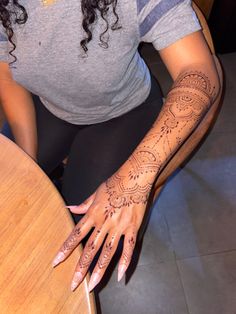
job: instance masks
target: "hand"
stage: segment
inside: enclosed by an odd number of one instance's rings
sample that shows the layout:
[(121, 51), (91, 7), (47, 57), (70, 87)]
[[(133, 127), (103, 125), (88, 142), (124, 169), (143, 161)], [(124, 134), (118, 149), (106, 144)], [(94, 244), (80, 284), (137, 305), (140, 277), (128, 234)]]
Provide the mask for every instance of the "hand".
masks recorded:
[(124, 235), (124, 245), (118, 268), (118, 280), (119, 282), (130, 264), (136, 241), (138, 231), (142, 222), (146, 207), (147, 200), (149, 195), (152, 184), (148, 182), (142, 183), (139, 177), (133, 177), (130, 173), (119, 171), (104, 183), (100, 185), (96, 192), (89, 197), (84, 203), (79, 206), (68, 206), (72, 212), (79, 214), (85, 214), (64, 243), (53, 262), (53, 267), (66, 259), (78, 245), (91, 229), (94, 226), (94, 231), (88, 240), (77, 265), (71, 286), (72, 292), (82, 282), (88, 270), (90, 265), (103, 242), (106, 236), (107, 237), (97, 263), (95, 267), (89, 283), (89, 292), (100, 282), (117, 248), (121, 236)]

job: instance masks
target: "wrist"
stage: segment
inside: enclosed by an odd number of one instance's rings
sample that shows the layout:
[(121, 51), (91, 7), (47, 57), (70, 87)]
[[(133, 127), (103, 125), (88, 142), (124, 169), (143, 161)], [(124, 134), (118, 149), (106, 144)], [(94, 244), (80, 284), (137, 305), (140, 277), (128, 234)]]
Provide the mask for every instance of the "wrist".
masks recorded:
[(119, 170), (118, 172), (120, 176), (125, 176), (129, 178), (130, 180), (134, 180), (138, 181), (136, 182), (153, 184), (161, 168), (160, 162), (159, 161), (151, 152), (143, 150), (139, 150), (135, 152), (129, 157), (129, 158), (122, 166)]

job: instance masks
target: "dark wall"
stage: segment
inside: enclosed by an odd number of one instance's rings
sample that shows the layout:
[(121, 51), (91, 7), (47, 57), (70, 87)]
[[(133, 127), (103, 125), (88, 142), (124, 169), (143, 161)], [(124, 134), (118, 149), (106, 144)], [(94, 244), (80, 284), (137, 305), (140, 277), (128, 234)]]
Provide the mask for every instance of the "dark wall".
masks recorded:
[(221, 53), (226, 53), (236, 51), (236, 0), (215, 0), (211, 14), (208, 22), (210, 27), (215, 46), (216, 52)]

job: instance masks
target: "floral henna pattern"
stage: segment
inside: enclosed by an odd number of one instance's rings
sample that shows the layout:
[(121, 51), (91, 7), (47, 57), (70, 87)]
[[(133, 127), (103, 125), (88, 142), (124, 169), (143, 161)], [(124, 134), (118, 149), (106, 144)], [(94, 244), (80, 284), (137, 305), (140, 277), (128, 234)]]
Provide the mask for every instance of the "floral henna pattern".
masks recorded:
[(94, 256), (94, 251), (96, 247), (95, 246), (94, 241), (93, 241), (87, 245), (86, 250), (83, 254), (79, 262), (79, 266), (81, 269), (84, 268), (88, 268), (91, 263)]
[(64, 243), (62, 249), (63, 252), (70, 251), (75, 248), (78, 242), (78, 239), (81, 234), (81, 228), (79, 227), (75, 227), (73, 231), (69, 237)]
[(205, 93), (208, 96), (213, 94), (215, 89), (211, 87), (211, 83), (209, 78), (203, 73), (199, 71), (189, 71), (189, 72), (181, 74), (175, 82), (172, 89), (180, 87), (188, 88), (200, 91), (201, 93)]
[(66, 253), (67, 251), (71, 251), (72, 250), (77, 246), (79, 237), (81, 236), (81, 227), (84, 225), (88, 218), (84, 216), (83, 221), (80, 222), (80, 225), (75, 226), (75, 227), (72, 232), (68, 238), (64, 243), (62, 247), (62, 251)]
[(95, 236), (92, 241), (91, 241), (87, 243), (82, 255), (79, 261), (79, 266), (81, 269), (86, 268), (88, 268), (92, 261), (96, 252), (97, 248), (96, 244), (96, 240), (101, 231), (101, 230), (98, 229)]
[(116, 212), (115, 208), (114, 208), (110, 206), (106, 206), (105, 208), (106, 208), (104, 213), (105, 217), (105, 220), (109, 219), (107, 218), (112, 218), (113, 216)]
[(109, 196), (109, 203), (111, 207), (116, 208), (120, 208), (124, 206), (129, 206), (132, 204), (141, 204), (139, 203), (146, 204), (147, 202), (149, 193), (152, 186), (153, 185), (149, 183), (143, 184), (145, 185), (140, 185), (136, 182), (126, 187), (124, 183), (123, 177), (118, 174), (116, 174), (106, 181), (107, 192)]
[(112, 257), (112, 252), (114, 241), (115, 240), (111, 240), (111, 241), (105, 244), (105, 248), (103, 253), (102, 251), (102, 256), (99, 258), (98, 263), (98, 267), (101, 269), (106, 268), (110, 262)]
[[(106, 182), (107, 191), (109, 195), (109, 202), (111, 207), (115, 208), (119, 208), (133, 204), (146, 204), (151, 188), (156, 176), (161, 170), (167, 161), (184, 141), (197, 125), (216, 97), (216, 89), (212, 85), (210, 79), (203, 73), (199, 71), (190, 71), (183, 74), (178, 77), (169, 93), (164, 106), (158, 118), (149, 132), (127, 161), (129, 170), (128, 175), (123, 175), (120, 170)], [(107, 211), (106, 216), (109, 212), (112, 217), (112, 211)]]
[(136, 241), (134, 236), (134, 232), (133, 234), (128, 240), (128, 246), (124, 248), (123, 256), (123, 260), (125, 265), (128, 266), (132, 257)]

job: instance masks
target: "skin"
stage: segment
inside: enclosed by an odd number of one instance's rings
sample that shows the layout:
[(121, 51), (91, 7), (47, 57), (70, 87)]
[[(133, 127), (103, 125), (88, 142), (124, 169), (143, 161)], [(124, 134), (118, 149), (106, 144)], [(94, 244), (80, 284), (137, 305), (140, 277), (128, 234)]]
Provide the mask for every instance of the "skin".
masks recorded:
[(161, 112), (153, 126), (126, 162), (113, 175), (100, 185), (97, 189), (84, 203), (77, 206), (68, 206), (75, 213), (85, 214), (61, 247), (58, 254), (54, 260), (53, 266), (57, 265), (68, 257), (90, 230), (94, 226), (94, 231), (87, 242), (76, 267), (71, 287), (73, 291), (81, 283), (87, 272), (89, 267), (101, 245), (105, 241), (103, 248), (93, 272), (89, 284), (90, 291), (100, 282), (117, 248), (120, 237), (124, 234), (124, 243), (122, 255), (119, 262), (118, 273), (118, 280), (120, 280), (130, 264), (136, 242), (137, 234), (145, 214), (146, 206), (152, 186), (156, 177), (171, 157), (199, 123), (215, 100), (219, 91), (219, 82), (213, 59), (201, 32), (196, 32), (178, 41), (172, 45), (162, 50), (160, 54), (174, 81)]
[[(32, 98), (30, 93), (23, 87), (14, 81), (8, 64), (0, 61), (0, 102), (15, 138), (15, 141), (19, 147), (20, 147), (32, 158), (36, 161), (37, 151), (37, 134), (35, 112)], [(18, 119), (20, 115), (21, 119)]]

